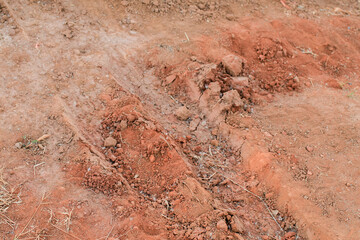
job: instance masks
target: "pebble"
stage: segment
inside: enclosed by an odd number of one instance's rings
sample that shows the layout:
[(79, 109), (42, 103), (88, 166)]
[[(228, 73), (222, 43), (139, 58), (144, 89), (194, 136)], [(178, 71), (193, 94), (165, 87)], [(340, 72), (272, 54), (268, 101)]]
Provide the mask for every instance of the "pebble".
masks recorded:
[(249, 78), (247, 77), (233, 77), (232, 79), (235, 85), (241, 87), (248, 87), (249, 85)]
[(122, 131), (123, 130), (126, 129), (128, 125), (126, 120), (122, 120), (120, 123), (120, 127)]
[(175, 114), (179, 120), (185, 121), (186, 120), (191, 117), (191, 113), (185, 106), (181, 106), (183, 107), (178, 108), (175, 113)]
[(211, 144), (214, 146), (218, 146), (219, 145), (219, 141), (215, 139), (213, 139), (212, 141), (211, 139)]
[(127, 1), (123, 1), (120, 3), (124, 6), (128, 6), (129, 4), (129, 2)]
[(129, 122), (133, 122), (139, 118), (134, 114), (129, 114), (127, 117), (127, 118)]
[(231, 229), (232, 231), (237, 233), (241, 233), (245, 232), (245, 227), (243, 223), (242, 223), (238, 217), (234, 216), (233, 216), (231, 220), (230, 226), (231, 224)]
[(232, 21), (236, 19), (234, 18), (236, 18), (234, 14), (228, 14), (225, 16), (227, 20)]
[(295, 232), (287, 232), (284, 236), (285, 239), (289, 239), (297, 235), (296, 234)]
[(22, 148), (22, 143), (21, 142), (17, 142), (15, 145), (15, 147), (19, 149)]
[(236, 77), (240, 75), (240, 74), (243, 70), (243, 66), (245, 61), (241, 58), (235, 55), (230, 54), (230, 55), (225, 56), (222, 60), (222, 63), (225, 68), (225, 69), (231, 76)]
[(225, 231), (228, 230), (227, 224), (226, 223), (224, 219), (222, 219), (216, 223), (218, 224), (216, 225), (217, 229)]
[(218, 134), (218, 129), (214, 128), (215, 129), (212, 129), (211, 133), (213, 136), (217, 136)]
[(174, 80), (175, 82), (175, 80), (177, 76), (174, 74), (172, 75), (171, 75), (167, 77), (166, 77), (165, 81), (166, 85), (168, 85), (172, 83)]
[(104, 147), (112, 147), (116, 146), (117, 142), (113, 137), (109, 137), (105, 139), (104, 143)]
[(309, 152), (313, 152), (314, 150), (315, 149), (311, 146), (306, 146), (306, 150)]
[(189, 129), (191, 131), (195, 131), (197, 128), (201, 120), (198, 118), (195, 119), (190, 122)]

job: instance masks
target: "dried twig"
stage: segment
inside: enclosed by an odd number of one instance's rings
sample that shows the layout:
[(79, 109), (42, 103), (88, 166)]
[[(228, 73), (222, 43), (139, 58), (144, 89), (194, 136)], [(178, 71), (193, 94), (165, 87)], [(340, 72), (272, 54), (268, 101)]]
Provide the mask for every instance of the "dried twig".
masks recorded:
[(37, 141), (39, 142), (44, 140), (50, 137), (51, 135), (48, 134), (44, 134), (44, 135), (38, 138)]
[(114, 225), (113, 225), (110, 231), (106, 237), (105, 240), (107, 240), (110, 236), (110, 235), (112, 232), (114, 228)]
[(1, 213), (0, 214), (0, 219), (1, 219), (13, 229), (15, 228), (15, 224), (17, 224), (7, 216)]
[[(33, 167), (33, 171), (35, 177), (36, 174), (36, 167), (40, 166), (44, 164), (45, 164), (45, 162), (41, 162), (42, 163), (35, 164)], [(35, 163), (36, 163), (36, 162), (35, 161)]]
[(195, 195), (188, 185), (184, 182), (183, 183), (189, 190), (194, 198), (200, 203), (202, 202), (195, 196)]
[(71, 237), (78, 240), (83, 240), (67, 232), (53, 224), (50, 223), (51, 227), (52, 226), (66, 235), (70, 236)]
[(17, 240), (18, 240), (20, 236), (24, 235), (24, 232), (29, 225), (30, 223), (31, 222), (38, 211), (40, 209), (41, 205), (45, 204), (47, 203), (44, 203), (45, 198), (46, 200), (46, 194), (45, 192), (41, 200), (36, 209), (33, 213), (28, 221), (20, 233), (16, 235), (14, 239)]
[(161, 216), (173, 222), (176, 222), (176, 220), (170, 218), (163, 214), (161, 214)]
[(63, 209), (66, 211), (62, 212), (62, 214), (66, 215), (65, 220), (64, 218), (64, 222), (66, 229), (66, 231), (69, 232), (70, 230), (71, 221), (72, 213), (74, 209), (73, 207), (69, 212), (67, 209)]
[(2, 169), (0, 169), (0, 220), (7, 224), (13, 229), (15, 228), (16, 223), (11, 219), (7, 216), (5, 214), (11, 204), (16, 203), (21, 203), (21, 200), (19, 195), (22, 193), (20, 191), (16, 196), (15, 191), (15, 189), (12, 189), (8, 190), (7, 187), (8, 183), (2, 178)]
[(209, 146), (209, 153), (212, 157), (213, 156), (210, 144)]
[(281, 230), (281, 231), (285, 231), (283, 229), (274, 216), (269, 207), (262, 197), (261, 197), (247, 189), (245, 187), (231, 179), (223, 175), (222, 175), (223, 177), (231, 182), (242, 189), (243, 190), (255, 197), (259, 199), (263, 204), (269, 213), (272, 218)]
[(186, 32), (184, 32), (185, 35), (188, 42), (190, 41), (190, 40)]
[(291, 10), (291, 7), (288, 6), (284, 1), (285, 0), (280, 0), (280, 1), (283, 6), (289, 10)]

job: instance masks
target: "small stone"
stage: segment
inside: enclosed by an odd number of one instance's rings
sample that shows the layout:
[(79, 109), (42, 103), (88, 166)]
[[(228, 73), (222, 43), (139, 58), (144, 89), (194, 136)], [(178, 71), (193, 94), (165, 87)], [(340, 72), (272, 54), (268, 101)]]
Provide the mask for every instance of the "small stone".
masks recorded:
[(126, 120), (122, 120), (120, 123), (120, 127), (122, 131), (123, 130), (126, 129), (128, 125)]
[(249, 86), (249, 78), (247, 77), (233, 77), (232, 79), (235, 85), (241, 87), (245, 87)]
[(283, 238), (286, 239), (290, 239), (294, 237), (295, 235), (296, 237), (296, 233), (294, 232), (287, 232), (284, 236)]
[(277, 216), (279, 213), (279, 211), (277, 210), (273, 210), (271, 211), (274, 216)]
[(225, 231), (228, 230), (227, 224), (226, 223), (224, 219), (220, 219), (222, 220), (218, 221), (216, 227), (217, 225), (217, 229)]
[(264, 136), (270, 138), (273, 136), (268, 132), (264, 132)]
[(214, 146), (218, 146), (219, 145), (219, 141), (215, 139), (213, 139), (213, 141), (212, 139), (210, 143)]
[(308, 175), (310, 176), (314, 174), (309, 170), (307, 172), (307, 176)]
[(134, 114), (129, 114), (127, 117), (127, 118), (129, 122), (133, 122), (139, 118)]
[(129, 4), (129, 2), (127, 1), (123, 1), (120, 3), (124, 6), (128, 6)]
[(227, 14), (226, 17), (227, 20), (231, 21), (235, 20), (235, 15), (233, 14)]
[(200, 3), (197, 5), (199, 9), (204, 10), (206, 6), (204, 5), (206, 4)]
[(175, 114), (179, 120), (185, 121), (186, 120), (190, 117), (191, 117), (191, 113), (185, 106), (181, 106), (183, 107), (178, 108), (175, 113)]
[(309, 152), (313, 152), (314, 150), (315, 149), (311, 146), (306, 146), (306, 150)]
[(152, 155), (149, 157), (149, 160), (151, 163), (155, 161), (155, 157), (156, 156)]
[(195, 119), (190, 122), (189, 129), (191, 131), (195, 131), (197, 128), (201, 120), (198, 118)]
[(244, 238), (239, 234), (235, 233), (234, 236), (236, 240), (245, 240), (245, 238)]
[(105, 147), (112, 147), (116, 146), (117, 142), (113, 137), (109, 137), (105, 139), (104, 144)]
[(18, 149), (22, 148), (23, 144), (21, 142), (17, 142), (15, 145), (16, 148)]
[(214, 128), (215, 129), (212, 129), (211, 133), (213, 136), (217, 136), (218, 134), (218, 129)]
[(232, 54), (224, 57), (222, 61), (222, 65), (224, 66), (227, 73), (234, 77), (236, 77), (240, 75), (240, 73), (242, 73), (245, 62), (245, 60), (235, 55), (233, 55)]
[(230, 226), (231, 224), (231, 229), (232, 231), (237, 233), (241, 233), (245, 232), (245, 227), (244, 225), (237, 216), (233, 216), (231, 220)]
[(265, 198), (268, 199), (272, 198), (274, 195), (274, 193), (272, 192), (267, 193), (265, 194)]
[(168, 85), (172, 83), (174, 80), (175, 82), (176, 77), (178, 76), (174, 74), (172, 75), (168, 75), (170, 76), (166, 77), (165, 81), (166, 85)]

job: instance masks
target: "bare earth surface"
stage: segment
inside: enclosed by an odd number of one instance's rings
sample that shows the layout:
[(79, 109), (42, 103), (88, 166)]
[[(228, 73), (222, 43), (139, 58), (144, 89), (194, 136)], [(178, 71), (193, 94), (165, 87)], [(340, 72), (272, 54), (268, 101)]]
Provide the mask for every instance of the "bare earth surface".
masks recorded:
[(107, 0), (39, 0), (0, 0), (0, 239), (109, 239), (256, 239), (269, 240), (321, 239), (360, 240), (360, 79), (360, 2), (336, 0), (287, 1), (185, 0), (153, 0), (131, 1)]

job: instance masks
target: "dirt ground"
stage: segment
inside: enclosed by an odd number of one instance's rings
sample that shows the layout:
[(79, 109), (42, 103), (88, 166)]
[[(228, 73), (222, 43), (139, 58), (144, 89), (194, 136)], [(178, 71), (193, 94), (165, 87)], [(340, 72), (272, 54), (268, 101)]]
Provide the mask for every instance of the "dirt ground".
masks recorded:
[(101, 0), (0, 0), (0, 239), (79, 239), (83, 240), (148, 239), (252, 239), (275, 240), (316, 239), (360, 240), (360, 79), (360, 2), (356, 0), (308, 0), (259, 0), (145, 0), (139, 1)]

